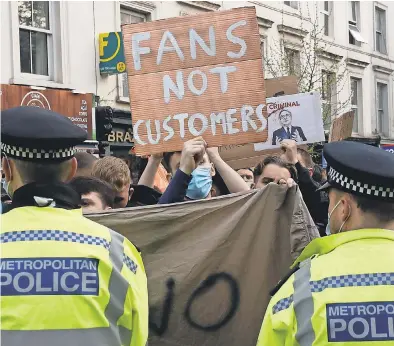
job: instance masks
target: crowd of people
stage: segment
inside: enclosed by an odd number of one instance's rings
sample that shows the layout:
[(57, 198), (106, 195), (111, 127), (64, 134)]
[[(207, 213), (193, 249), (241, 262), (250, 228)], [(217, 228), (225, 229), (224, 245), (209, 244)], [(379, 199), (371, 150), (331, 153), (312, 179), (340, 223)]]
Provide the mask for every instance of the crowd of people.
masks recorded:
[[(282, 156), (267, 156), (254, 167), (248, 167), (236, 170), (232, 169), (220, 156), (218, 148), (211, 148), (200, 136), (184, 143), (183, 151), (179, 152), (173, 152), (151, 155), (137, 183), (133, 183), (132, 178), (135, 174), (126, 159), (108, 156), (99, 159), (88, 152), (77, 152), (75, 156), (77, 163), (76, 175), (68, 183), (81, 197), (81, 206), (85, 214), (106, 211), (112, 209), (159, 204), (167, 204), (193, 200), (207, 199), (233, 193), (244, 192), (249, 190), (262, 188), (269, 183), (285, 184), (289, 186), (298, 185), (304, 200), (321, 236), (324, 236), (327, 223), (328, 205), (328, 198), (325, 192), (316, 191), (325, 181), (325, 170), (312, 161), (312, 157), (308, 151), (298, 148), (295, 140), (285, 139), (281, 142)], [(3, 202), (10, 203), (10, 199), (3, 189)], [(8, 212), (9, 208), (4, 204), (3, 213)], [(159, 175), (159, 169), (165, 170), (165, 175)]]
[[(75, 153), (75, 146), (86, 140), (86, 132), (72, 124), (69, 119), (52, 111), (31, 107), (18, 107), (1, 112), (3, 190), (12, 203), (2, 203), (1, 251), (2, 339), (5, 345), (52, 345), (55, 337), (58, 346), (74, 343), (80, 345), (145, 345), (148, 338), (148, 300), (147, 279), (141, 254), (135, 245), (118, 233), (83, 217), (82, 213), (106, 212), (111, 209), (199, 200), (264, 188), (268, 183), (295, 187), (299, 198), (295, 203), (290, 239), (301, 222), (308, 233), (308, 246), (299, 247), (291, 240), (292, 256), (295, 261), (290, 272), (273, 291), (258, 341), (258, 345), (326, 345), (330, 341), (344, 346), (346, 342), (383, 341), (382, 345), (390, 345), (393, 339), (393, 317), (392, 291), (394, 280), (392, 255), (394, 248), (394, 159), (392, 154), (371, 146), (349, 142), (330, 143), (325, 146), (324, 153), (329, 168), (327, 172), (313, 161), (309, 152), (298, 147), (295, 140), (283, 139), (280, 143), (282, 155), (267, 157), (253, 168), (247, 167), (235, 171), (221, 157), (218, 148), (211, 147), (201, 136), (185, 142), (182, 151), (151, 155), (137, 183), (133, 182), (134, 173), (123, 159), (109, 156), (99, 159), (88, 153)], [(377, 333), (375, 317), (381, 321)]]

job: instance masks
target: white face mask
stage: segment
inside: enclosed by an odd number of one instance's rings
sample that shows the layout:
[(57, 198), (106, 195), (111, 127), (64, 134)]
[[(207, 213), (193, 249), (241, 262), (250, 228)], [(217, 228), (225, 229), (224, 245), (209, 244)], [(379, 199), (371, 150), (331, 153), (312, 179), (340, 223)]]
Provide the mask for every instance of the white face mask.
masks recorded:
[[(8, 196), (11, 198), (10, 191), (9, 192), (10, 184), (10, 180), (8, 183), (5, 178), (4, 178), (2, 182), (2, 186)], [(7, 157), (4, 154), (4, 156), (7, 161), (9, 168), (10, 166), (9, 161)]]
[(10, 197), (9, 190), (10, 182), (8, 182), (4, 179), (3, 178), (2, 185), (2, 186), (8, 196)]
[[(328, 223), (326, 229), (326, 233), (327, 235), (331, 235), (331, 233), (330, 220), (333, 213), (340, 203), (342, 201), (338, 201), (338, 202), (334, 207), (330, 213), (328, 215)], [(351, 214), (351, 208), (350, 211), (347, 217), (343, 223), (342, 224), (340, 228), (337, 233), (340, 233), (343, 229), (344, 224), (347, 222)], [(350, 204), (349, 207), (350, 209)]]

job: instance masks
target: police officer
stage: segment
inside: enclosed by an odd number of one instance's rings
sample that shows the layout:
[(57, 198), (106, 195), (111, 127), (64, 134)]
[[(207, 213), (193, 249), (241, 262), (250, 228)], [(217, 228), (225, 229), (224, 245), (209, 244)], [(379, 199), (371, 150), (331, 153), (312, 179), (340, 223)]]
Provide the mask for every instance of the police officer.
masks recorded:
[(146, 345), (148, 333), (148, 309), (147, 280), (141, 257), (135, 247), (121, 235), (83, 217), (80, 205), (80, 196), (65, 183), (73, 177), (76, 171), (75, 146), (86, 140), (86, 132), (75, 125), (66, 117), (51, 111), (33, 107), (20, 107), (2, 111), (1, 115), (2, 155), (2, 165), (5, 175), (7, 193), (12, 197), (12, 210), (2, 216), (1, 238), (1, 343), (8, 346), (81, 345), (86, 346), (109, 345)]
[(329, 225), (331, 236), (313, 240), (304, 250), (293, 266), (293, 273), (282, 286), (278, 287), (267, 309), (258, 340), (258, 346), (285, 345), (310, 346), (333, 345), (339, 346), (362, 345), (394, 345), (394, 185), (394, 156), (381, 149), (367, 145), (353, 142), (334, 142), (324, 146), (324, 153), (328, 166), (328, 181), (321, 189), (328, 189), (330, 202), (329, 207)]

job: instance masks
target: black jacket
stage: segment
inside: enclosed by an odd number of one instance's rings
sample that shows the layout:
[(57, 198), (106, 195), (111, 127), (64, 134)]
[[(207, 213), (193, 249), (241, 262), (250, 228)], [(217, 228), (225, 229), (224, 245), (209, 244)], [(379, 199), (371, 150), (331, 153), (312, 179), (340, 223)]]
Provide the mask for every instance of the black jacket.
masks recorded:
[(308, 169), (304, 168), (298, 161), (295, 166), (297, 170), (298, 178), (298, 184), (304, 200), (307, 207), (315, 223), (319, 230), (320, 235), (323, 236), (325, 235), (325, 231), (328, 221), (328, 205), (329, 203), (327, 193), (324, 191), (316, 191), (320, 186), (320, 184), (314, 181), (311, 177), (309, 173)]

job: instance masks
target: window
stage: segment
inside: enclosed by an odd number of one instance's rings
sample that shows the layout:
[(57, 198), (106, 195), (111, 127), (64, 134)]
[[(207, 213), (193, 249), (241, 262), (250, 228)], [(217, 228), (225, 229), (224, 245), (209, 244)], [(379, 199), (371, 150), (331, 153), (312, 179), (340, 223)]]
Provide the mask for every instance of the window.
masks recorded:
[(298, 1), (284, 1), (284, 4), (293, 8), (294, 9), (298, 9)]
[(386, 39), (386, 12), (385, 10), (380, 8), (381, 7), (375, 7), (375, 50), (381, 53), (386, 54), (387, 54)]
[(377, 82), (377, 87), (377, 122), (376, 120), (377, 133), (381, 134), (387, 137), (389, 136), (389, 128), (388, 105), (388, 91), (387, 84)]
[(18, 1), (19, 30), (20, 60), (21, 73), (25, 73), (46, 76), (50, 76), (50, 66), (51, 60), (48, 53), (52, 51), (52, 33), (51, 28), (52, 24), (49, 19), (50, 13), (51, 2), (43, 1)]
[(322, 4), (322, 11), (321, 9), (323, 28), (323, 32), (325, 36), (330, 36), (331, 32), (330, 23), (330, 12), (332, 11), (331, 6), (332, 6), (332, 2), (328, 1), (324, 1), (320, 4)]
[[(121, 25), (128, 24), (134, 24), (146, 21), (147, 20), (147, 16), (145, 14), (121, 8)], [(119, 87), (119, 99), (122, 101), (129, 102), (129, 95), (128, 84), (127, 73), (124, 73), (120, 74), (118, 79)]]
[(326, 71), (322, 71), (322, 77), (321, 79), (322, 83), (321, 87), (322, 109), (325, 130), (329, 130), (331, 122), (331, 118), (333, 114), (333, 102), (335, 101), (336, 93), (335, 95), (336, 89), (336, 78), (335, 73)]
[(287, 68), (288, 75), (299, 75), (300, 73), (301, 66), (300, 57), (300, 52), (296, 50), (285, 48), (286, 70)]
[(359, 122), (361, 118), (362, 114), (362, 88), (361, 79), (354, 78), (350, 78), (351, 86), (351, 107), (354, 113), (353, 132), (358, 133), (359, 131)]
[(350, 1), (350, 17), (348, 23), (349, 21), (349, 43), (353, 45), (360, 46), (361, 46), (361, 43), (366, 43), (360, 32), (360, 19), (359, 21), (360, 13), (360, 2), (358, 1)]

